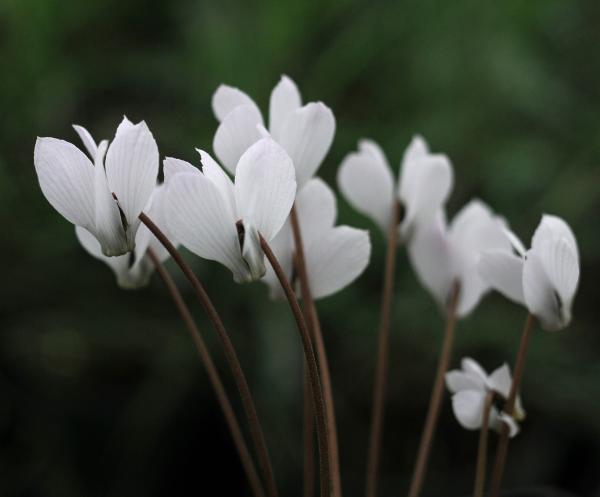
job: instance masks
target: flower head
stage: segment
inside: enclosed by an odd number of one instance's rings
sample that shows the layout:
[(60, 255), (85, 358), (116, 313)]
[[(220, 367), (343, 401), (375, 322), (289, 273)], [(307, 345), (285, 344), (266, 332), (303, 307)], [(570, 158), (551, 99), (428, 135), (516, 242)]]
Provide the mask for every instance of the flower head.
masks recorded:
[(446, 155), (430, 153), (425, 140), (419, 136), (415, 136), (405, 151), (396, 187), (392, 170), (381, 148), (371, 140), (360, 140), (358, 151), (347, 154), (338, 171), (338, 185), (349, 202), (359, 211), (367, 215), (387, 234), (396, 199), (402, 205), (404, 213), (400, 228), (400, 234), (408, 239), (418, 224), (427, 224), (448, 198), (453, 182), (453, 170)]
[(408, 255), (420, 281), (432, 294), (441, 306), (445, 306), (449, 300), (451, 291), (455, 282), (459, 283), (459, 297), (457, 310), (458, 316), (465, 316), (473, 310), (483, 295), (490, 289), (490, 285), (479, 276), (477, 264), (482, 252), (494, 249), (509, 250), (510, 243), (504, 234), (505, 222), (499, 217), (493, 214), (489, 207), (479, 200), (473, 200), (463, 207), (448, 227), (443, 210), (438, 211), (433, 220), (417, 227), (408, 247)]
[(293, 164), (285, 150), (270, 138), (263, 138), (252, 145), (242, 154), (237, 165), (234, 184), (217, 163), (205, 152), (200, 150), (202, 171), (187, 162), (169, 158), (164, 161), (165, 180), (168, 190), (167, 212), (169, 229), (180, 243), (200, 257), (220, 262), (231, 270), (236, 282), (250, 282), (261, 278), (265, 272), (264, 256), (260, 246), (259, 234), (269, 241), (278, 233), (287, 218), (294, 201), (296, 186)]
[(102, 141), (98, 146), (86, 129), (79, 126), (75, 127), (91, 157), (92, 161), (79, 149), (70, 143), (54, 138), (38, 138), (35, 145), (34, 158), (35, 167), (42, 192), (53, 207), (70, 222), (86, 230), (96, 238), (105, 256), (118, 256), (134, 250), (136, 235), (140, 223), (138, 217), (147, 204), (155, 186), (158, 172), (158, 148), (150, 131), (143, 121), (135, 125), (125, 118), (118, 127), (113, 142)]
[(315, 174), (327, 153), (331, 145), (335, 131), (335, 119), (330, 109), (321, 102), (311, 102), (303, 106), (298, 88), (290, 78), (284, 75), (271, 93), (269, 111), (269, 126), (268, 133), (264, 128), (264, 120), (258, 107), (248, 95), (239, 89), (224, 85), (219, 86), (212, 98), (213, 111), (220, 123), (214, 137), (213, 148), (217, 157), (228, 170), (234, 175), (241, 156), (250, 146), (261, 138), (265, 132), (284, 148), (292, 160), (296, 173), (296, 179), (299, 189)]
[[(492, 392), (505, 399), (509, 396), (512, 380), (509, 367), (506, 363), (488, 375), (485, 371), (477, 362), (470, 358), (464, 358), (461, 362), (461, 370), (453, 370), (446, 373), (446, 385), (453, 395), (452, 399), (453, 411), (459, 423), (467, 429), (474, 430), (481, 428), (484, 412), (485, 400), (488, 393)], [(490, 410), (489, 426), (493, 429), (499, 430), (502, 423), (506, 423), (510, 430), (510, 437), (514, 436), (519, 432), (519, 428), (516, 421), (522, 421), (526, 416), (519, 396), (517, 396), (513, 417), (499, 410), (493, 404)]]
[(556, 216), (544, 215), (533, 236), (530, 249), (526, 251), (519, 239), (511, 232), (507, 231), (506, 235), (513, 245), (507, 249), (489, 251), (484, 253), (479, 263), (479, 271), (483, 279), (508, 298), (527, 307), (530, 312), (537, 317), (544, 328), (550, 331), (558, 330), (567, 326), (571, 319), (571, 308), (578, 285), (580, 269), (577, 243), (573, 233), (565, 221)]
[[(335, 226), (337, 212), (335, 196), (330, 188), (319, 178), (311, 178), (297, 195), (295, 205), (302, 237), (306, 267), (312, 298), (319, 299), (335, 293), (351, 283), (362, 273), (368, 264), (371, 248), (368, 232), (347, 226)], [(290, 281), (294, 280), (293, 260), (295, 248), (291, 224), (289, 219), (271, 243), (271, 247)], [(263, 281), (269, 285), (272, 297), (283, 296), (281, 286), (272, 268), (268, 267)]]

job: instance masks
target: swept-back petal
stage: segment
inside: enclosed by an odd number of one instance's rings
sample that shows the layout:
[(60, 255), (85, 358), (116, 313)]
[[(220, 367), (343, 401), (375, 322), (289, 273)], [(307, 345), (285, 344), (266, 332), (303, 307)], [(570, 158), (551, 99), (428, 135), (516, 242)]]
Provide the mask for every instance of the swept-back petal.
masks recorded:
[(512, 378), (508, 364), (505, 363), (500, 367), (493, 371), (490, 375), (487, 382), (489, 388), (493, 390), (503, 397), (504, 399), (508, 398), (512, 383)]
[(256, 106), (246, 105), (241, 105), (229, 112), (219, 126), (215, 134), (213, 141), (213, 149), (216, 155), (223, 165), (228, 169), (230, 173), (235, 174), (237, 165), (240, 158), (249, 147), (261, 138), (261, 136), (258, 126), (263, 124), (263, 118)]
[(549, 331), (555, 331), (560, 329), (568, 324), (563, 321), (562, 304), (559, 296), (553, 287), (551, 282), (537, 253), (531, 250), (526, 255), (523, 268), (523, 288), (525, 301), (530, 312), (537, 317), (543, 327)]
[(279, 140), (281, 133), (281, 129), (286, 118), (291, 112), (301, 107), (301, 96), (295, 82), (285, 75), (282, 75), (280, 81), (274, 88), (270, 96), (269, 117), (269, 130), (275, 140)]
[(488, 376), (486, 372), (478, 362), (473, 359), (469, 357), (464, 357), (461, 362), (461, 366), (464, 372), (480, 380), (485, 384)]
[(535, 249), (539, 246), (546, 240), (556, 240), (561, 238), (565, 239), (577, 256), (579, 258), (578, 248), (575, 236), (567, 223), (562, 219), (556, 216), (545, 214), (537, 228), (532, 238), (532, 242), (531, 247)]
[(94, 167), (88, 158), (75, 146), (65, 141), (52, 138), (37, 138), (34, 153), (34, 164), (42, 192), (51, 205), (64, 217), (73, 224), (84, 227), (90, 231), (94, 231), (95, 210), (94, 203)]
[(296, 172), (296, 180), (300, 188), (314, 175), (325, 157), (332, 143), (335, 131), (335, 119), (331, 110), (321, 102), (308, 104), (289, 113), (282, 126), (278, 142), (282, 145), (292, 159)]
[(87, 129), (82, 126), (74, 124), (73, 127), (79, 136), (82, 142), (89, 154), (92, 160), (95, 160), (96, 155), (98, 147), (95, 141)]
[(135, 227), (139, 224), (138, 217), (146, 205), (155, 186), (158, 174), (159, 160), (158, 147), (146, 123), (142, 121), (136, 125), (126, 126), (119, 131), (108, 149), (105, 166), (109, 190), (116, 195), (120, 207), (131, 230), (130, 236), (135, 237)]
[(371, 248), (368, 232), (345, 226), (340, 226), (331, 229), (321, 235), (318, 239), (314, 239), (305, 246), (305, 256), (310, 288), (313, 298), (318, 299), (328, 296), (344, 288), (356, 279), (364, 270), (368, 264), (370, 256)]
[(405, 198), (413, 188), (414, 182), (418, 173), (419, 165), (419, 160), (429, 155), (429, 148), (424, 138), (419, 135), (415, 135), (404, 152), (398, 177), (398, 193), (400, 198)]
[(338, 171), (337, 180), (340, 189), (348, 201), (357, 210), (368, 216), (381, 228), (384, 233), (388, 232), (394, 200), (393, 174), (385, 157), (377, 145), (373, 142), (364, 140), (360, 143), (359, 151), (348, 154), (344, 159)]
[(480, 277), (489, 285), (507, 298), (517, 303), (524, 305), (523, 282), (523, 259), (511, 253), (498, 249), (483, 252), (477, 264)]
[(477, 376), (458, 370), (453, 370), (446, 373), (445, 379), (448, 390), (452, 393), (456, 393), (462, 390), (484, 390), (485, 386), (483, 381)]
[(230, 178), (220, 165), (210, 156), (210, 154), (200, 149), (196, 149), (200, 156), (203, 174), (215, 184), (221, 192), (229, 204), (233, 212), (237, 217), (237, 209), (234, 194), (234, 185)]
[(253, 225), (264, 237), (267, 241), (272, 239), (281, 228), (289, 213), (294, 201), (296, 190), (296, 184), (293, 164), (284, 149), (271, 139), (263, 138), (248, 149), (240, 159), (236, 173), (234, 189), (238, 214), (244, 223)]
[(295, 204), (301, 232), (304, 243), (317, 237), (328, 229), (333, 227), (335, 222), (337, 212), (335, 195), (329, 186), (320, 178), (314, 177), (309, 180), (302, 189), (297, 193)]
[(256, 111), (260, 114), (260, 112), (253, 99), (240, 89), (230, 86), (221, 84), (217, 89), (212, 96), (212, 106), (215, 116), (219, 122), (222, 122), (231, 111), (242, 105), (248, 105), (254, 107)]
[(475, 430), (481, 427), (483, 413), (483, 409), (486, 395), (485, 391), (475, 390), (462, 390), (452, 396), (452, 404), (454, 413), (459, 423), (466, 429)]
[(164, 182), (167, 183), (177, 174), (182, 173), (194, 173), (201, 174), (201, 170), (186, 161), (170, 157), (166, 157), (163, 161), (163, 168)]

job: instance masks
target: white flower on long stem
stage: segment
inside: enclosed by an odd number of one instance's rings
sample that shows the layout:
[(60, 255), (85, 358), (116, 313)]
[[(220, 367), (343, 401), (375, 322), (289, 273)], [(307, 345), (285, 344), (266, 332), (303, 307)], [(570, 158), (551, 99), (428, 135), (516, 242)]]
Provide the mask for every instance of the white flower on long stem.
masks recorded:
[[(148, 254), (148, 249), (152, 250), (161, 263), (169, 258), (169, 253), (143, 223), (137, 231), (135, 242), (135, 249), (130, 253), (124, 255), (111, 257), (106, 256), (102, 253), (100, 245), (96, 238), (84, 228), (76, 226), (75, 230), (78, 239), (83, 247), (89, 254), (105, 263), (113, 270), (119, 286), (126, 289), (136, 289), (147, 285), (155, 268)], [(149, 202), (144, 211), (170, 240), (175, 245), (174, 237), (169, 233), (165, 215), (165, 208), (166, 186), (162, 184), (156, 186)]]
[(347, 154), (338, 171), (338, 185), (347, 199), (356, 209), (369, 217), (381, 228), (384, 233), (388, 232), (395, 199), (399, 201), (404, 211), (400, 232), (403, 237), (407, 239), (418, 224), (426, 224), (445, 203), (450, 193), (453, 183), (453, 171), (449, 160), (444, 154), (431, 154), (423, 137), (415, 136), (405, 151), (396, 186), (393, 172), (381, 148), (371, 140), (359, 140), (358, 151)]
[[(337, 211), (335, 195), (321, 178), (311, 178), (296, 196), (295, 206), (302, 236), (306, 267), (311, 295), (315, 299), (323, 298), (337, 292), (355, 280), (364, 270), (369, 262), (371, 247), (368, 232), (347, 226), (335, 226)], [(290, 218), (270, 244), (289, 281), (294, 282), (294, 257), (295, 247)], [(272, 298), (284, 296), (281, 285), (270, 265), (263, 279), (269, 286)]]
[(287, 218), (293, 204), (296, 191), (294, 167), (290, 158), (282, 147), (269, 138), (262, 138), (241, 155), (236, 168), (235, 185), (219, 165), (205, 152), (200, 150), (202, 171), (186, 162), (169, 158), (164, 161), (165, 180), (168, 189), (167, 218), (170, 231), (181, 244), (200, 257), (220, 262), (231, 270), (236, 282), (248, 282), (260, 279), (265, 273), (264, 255), (260, 246), (259, 233), (269, 242), (279, 231)]
[(512, 249), (488, 251), (484, 253), (479, 263), (479, 270), (483, 279), (508, 298), (525, 306), (531, 313), (537, 317), (544, 328), (550, 331), (558, 330), (567, 326), (571, 319), (571, 309), (578, 284), (580, 271), (578, 247), (574, 234), (565, 221), (556, 216), (544, 215), (533, 236), (530, 249), (526, 250), (521, 241), (510, 230), (505, 233), (512, 243)]
[(421, 283), (429, 290), (440, 305), (445, 307), (448, 301), (455, 282), (459, 283), (459, 298), (457, 310), (458, 316), (465, 316), (473, 310), (483, 295), (490, 289), (490, 285), (480, 277), (477, 266), (478, 261), (484, 251), (495, 249), (510, 250), (510, 243), (505, 235), (505, 222), (499, 217), (493, 214), (489, 207), (479, 200), (473, 200), (463, 207), (448, 227), (444, 212), (440, 210), (431, 222), (417, 227), (408, 245), (408, 254), (411, 262)]
[[(288, 77), (284, 75), (271, 93), (269, 109), (269, 132), (272, 138), (283, 147), (291, 158), (295, 167), (298, 190), (315, 174), (331, 146), (335, 130), (335, 119), (330, 109), (321, 102), (311, 102), (303, 106), (301, 96), (295, 83)], [(234, 175), (241, 156), (249, 147), (263, 136), (264, 122), (261, 112), (253, 100), (241, 90), (222, 84), (215, 92), (212, 99), (213, 111), (220, 123), (214, 137), (213, 148), (217, 157), (228, 170)]]
[[(486, 397), (491, 391), (503, 399), (508, 397), (512, 382), (510, 369), (506, 363), (488, 375), (482, 367), (477, 362), (470, 358), (464, 358), (461, 362), (461, 370), (453, 370), (446, 373), (446, 385), (453, 395), (452, 400), (453, 411), (459, 423), (465, 428), (471, 430), (481, 429)], [(499, 432), (503, 422), (509, 426), (509, 433), (512, 438), (519, 432), (517, 421), (522, 421), (526, 416), (519, 396), (517, 396), (514, 415), (510, 416), (500, 411), (492, 404), (489, 415), (489, 426)]]
[(140, 223), (138, 216), (147, 204), (156, 184), (159, 157), (156, 143), (150, 131), (143, 121), (135, 125), (125, 118), (118, 127), (113, 142), (102, 141), (98, 146), (85, 128), (75, 126), (92, 158), (93, 162), (78, 148), (68, 142), (53, 138), (38, 138), (35, 145), (34, 158), (35, 167), (42, 192), (52, 206), (72, 224), (84, 228), (98, 240), (103, 254), (107, 256), (118, 256), (134, 250), (136, 235)]

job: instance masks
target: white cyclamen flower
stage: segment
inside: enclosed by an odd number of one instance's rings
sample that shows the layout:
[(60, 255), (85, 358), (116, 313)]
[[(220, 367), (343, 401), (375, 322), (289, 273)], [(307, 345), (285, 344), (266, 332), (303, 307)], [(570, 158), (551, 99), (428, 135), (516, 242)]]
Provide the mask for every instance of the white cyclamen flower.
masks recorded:
[(400, 232), (404, 238), (408, 238), (416, 225), (428, 223), (435, 214), (446, 202), (453, 185), (453, 171), (449, 159), (444, 155), (430, 153), (424, 138), (415, 136), (405, 151), (396, 186), (392, 170), (381, 148), (371, 140), (359, 140), (358, 151), (347, 154), (338, 171), (338, 184), (346, 199), (359, 211), (368, 216), (387, 234), (395, 202), (399, 201), (404, 211)]
[(425, 288), (430, 291), (439, 304), (444, 307), (448, 304), (455, 281), (459, 284), (459, 297), (457, 311), (458, 316), (465, 316), (473, 310), (483, 295), (490, 289), (490, 285), (479, 276), (477, 264), (482, 252), (493, 249), (510, 250), (510, 244), (505, 235), (505, 222), (499, 217), (493, 214), (489, 207), (479, 200), (473, 200), (461, 209), (448, 227), (444, 212), (440, 210), (429, 224), (418, 225), (408, 245), (408, 255), (419, 279)]
[(294, 167), (291, 160), (283, 148), (269, 138), (263, 138), (250, 147), (240, 158), (236, 167), (235, 185), (220, 166), (205, 152), (200, 150), (202, 171), (183, 161), (167, 158), (164, 162), (165, 180), (168, 188), (167, 217), (170, 231), (181, 244), (200, 257), (220, 262), (231, 270), (236, 282), (248, 282), (260, 279), (265, 273), (264, 255), (260, 246), (259, 233), (269, 242), (279, 231), (287, 218), (293, 204), (296, 191)]
[[(459, 423), (466, 429), (476, 430), (481, 428), (484, 412), (485, 400), (488, 393), (493, 392), (505, 400), (509, 396), (512, 380), (509, 367), (505, 364), (488, 375), (485, 371), (477, 362), (470, 358), (464, 358), (461, 362), (461, 370), (453, 370), (446, 373), (446, 385), (453, 395), (452, 400), (453, 411)], [(513, 416), (499, 411), (497, 407), (491, 406), (489, 417), (489, 427), (499, 431), (503, 422), (509, 426), (509, 433), (512, 438), (520, 431), (516, 421), (521, 421), (526, 417), (522, 405), (520, 396), (517, 396)]]
[[(331, 146), (335, 130), (335, 119), (330, 109), (321, 102), (311, 102), (303, 106), (298, 88), (290, 78), (284, 75), (271, 93), (269, 111), (269, 132), (272, 138), (284, 148), (292, 160), (296, 171), (296, 179), (299, 190), (316, 172)], [(222, 84), (215, 92), (212, 99), (213, 111), (220, 123), (214, 137), (213, 148), (217, 157), (230, 172), (234, 175), (239, 159), (246, 149), (261, 138), (264, 133), (264, 120), (258, 107), (248, 95), (239, 89)]]
[(531, 247), (527, 252), (519, 239), (511, 232), (507, 231), (507, 236), (512, 242), (512, 250), (495, 250), (484, 253), (479, 263), (480, 274), (490, 285), (508, 298), (523, 305), (535, 316), (546, 330), (553, 331), (566, 327), (571, 319), (571, 309), (578, 284), (580, 271), (578, 247), (574, 234), (565, 221), (556, 216), (544, 215), (532, 238)]
[[(163, 262), (169, 257), (169, 253), (143, 223), (137, 231), (134, 251), (125, 255), (110, 257), (104, 255), (101, 250), (100, 244), (92, 234), (84, 228), (76, 226), (76, 234), (81, 244), (88, 253), (108, 265), (114, 272), (119, 286), (128, 289), (136, 289), (147, 285), (154, 270), (154, 265), (148, 255), (148, 249), (152, 249), (159, 261)], [(165, 235), (176, 245), (174, 239), (168, 230), (164, 209), (164, 205), (166, 194), (166, 185), (157, 185), (148, 204), (144, 210)]]
[[(368, 264), (371, 248), (368, 232), (346, 226), (335, 226), (337, 211), (335, 195), (321, 178), (311, 178), (297, 195), (295, 204), (302, 238), (307, 272), (311, 294), (314, 299), (322, 298), (337, 292), (355, 280), (364, 270)], [(271, 243), (271, 247), (290, 281), (294, 283), (294, 273), (293, 260), (295, 247), (290, 218)], [(269, 285), (272, 298), (284, 296), (281, 286), (272, 268), (268, 266), (264, 281)]]
[(92, 158), (93, 162), (78, 148), (68, 142), (53, 138), (38, 138), (35, 145), (34, 162), (42, 192), (53, 207), (70, 222), (77, 226), (84, 228), (98, 240), (103, 254), (107, 256), (120, 256), (134, 249), (136, 235), (140, 222), (138, 217), (147, 204), (156, 184), (159, 162), (158, 148), (151, 133), (143, 121), (135, 125), (125, 118), (117, 129), (115, 137), (108, 147), (108, 141), (103, 141), (98, 145), (84, 128), (75, 126)]

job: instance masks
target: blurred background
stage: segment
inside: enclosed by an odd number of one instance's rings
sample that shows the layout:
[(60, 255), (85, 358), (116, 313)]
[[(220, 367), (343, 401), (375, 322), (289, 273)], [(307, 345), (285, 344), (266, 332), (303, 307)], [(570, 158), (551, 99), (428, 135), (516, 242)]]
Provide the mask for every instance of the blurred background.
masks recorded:
[[(521, 394), (529, 416), (510, 451), (504, 486), (509, 489), (549, 486), (581, 496), (600, 496), (600, 305), (596, 286), (600, 273), (600, 31), (600, 2), (564, 0), (486, 2), (380, 1), (192, 1), (146, 2), (139, 0), (0, 0), (0, 200), (2, 283), (0, 290), (0, 496), (111, 496), (249, 495), (240, 466), (202, 366), (166, 292), (155, 275), (149, 287), (136, 292), (120, 291), (109, 268), (88, 256), (77, 243), (72, 226), (47, 204), (37, 182), (32, 161), (35, 136), (54, 136), (80, 144), (70, 124), (84, 124), (96, 138), (110, 138), (124, 113), (134, 121), (145, 119), (157, 139), (161, 154), (198, 162), (194, 146), (211, 150), (216, 123), (209, 104), (214, 89), (223, 82), (242, 88), (266, 111), (270, 92), (283, 72), (297, 81), (305, 100), (323, 100), (335, 111), (338, 127), (334, 144), (319, 173), (333, 188), (340, 159), (364, 136), (379, 140), (395, 169), (413, 133), (423, 133), (435, 151), (447, 152), (455, 167), (456, 186), (448, 207), (451, 215), (473, 196), (482, 198), (507, 218), (520, 236), (528, 241), (543, 212), (560, 214), (571, 224), (580, 244), (583, 274), (570, 328), (561, 333), (534, 333)], [(302, 494), (301, 351), (292, 319), (284, 303), (269, 301), (265, 285), (238, 286), (225, 268), (187, 255), (223, 315), (254, 391), (283, 496)], [(363, 494), (384, 243), (381, 234), (339, 198), (339, 222), (371, 229), (374, 253), (369, 268), (353, 286), (318, 303), (331, 365), (338, 419), (344, 487), (347, 497)], [(390, 380), (381, 479), (381, 496), (401, 495), (407, 490), (441, 340), (443, 321), (434, 302), (418, 284), (404, 252), (400, 250), (392, 335)], [(476, 358), (489, 370), (514, 359), (525, 312), (497, 295), (491, 295), (458, 327), (453, 367), (465, 354)], [(478, 433), (464, 431), (455, 421), (446, 397), (423, 495), (446, 497), (468, 495), (472, 489)], [(239, 404), (213, 333), (173, 263), (169, 267), (190, 303), (239, 410)]]

